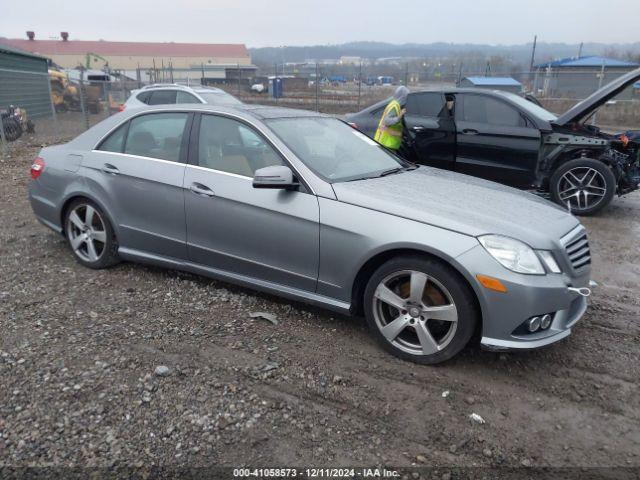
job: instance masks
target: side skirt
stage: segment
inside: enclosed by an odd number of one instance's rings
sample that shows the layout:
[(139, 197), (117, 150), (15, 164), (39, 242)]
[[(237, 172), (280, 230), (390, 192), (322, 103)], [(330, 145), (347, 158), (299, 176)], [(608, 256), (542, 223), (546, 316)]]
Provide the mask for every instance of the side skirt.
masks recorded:
[(138, 250), (120, 247), (118, 251), (120, 257), (125, 260), (184, 271), (231, 283), (297, 301), (329, 309), (336, 312), (350, 315), (350, 304), (333, 298), (275, 283), (201, 265), (190, 262), (143, 252)]

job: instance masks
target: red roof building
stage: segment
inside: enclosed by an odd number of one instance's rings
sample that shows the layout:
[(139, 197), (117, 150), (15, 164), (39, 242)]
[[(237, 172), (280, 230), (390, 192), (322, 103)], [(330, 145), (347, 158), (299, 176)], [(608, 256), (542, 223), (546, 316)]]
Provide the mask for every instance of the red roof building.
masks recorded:
[(142, 68), (150, 68), (170, 65), (174, 68), (193, 68), (203, 66), (251, 66), (251, 58), (244, 44), (221, 44), (134, 42), (88, 41), (68, 39), (68, 34), (62, 31), (60, 40), (37, 40), (32, 32), (27, 32), (28, 39), (10, 39), (0, 38), (0, 43), (29, 52), (50, 58), (57, 64), (65, 68), (75, 68), (82, 65), (95, 69), (101, 69), (108, 63), (109, 68), (127, 70)]

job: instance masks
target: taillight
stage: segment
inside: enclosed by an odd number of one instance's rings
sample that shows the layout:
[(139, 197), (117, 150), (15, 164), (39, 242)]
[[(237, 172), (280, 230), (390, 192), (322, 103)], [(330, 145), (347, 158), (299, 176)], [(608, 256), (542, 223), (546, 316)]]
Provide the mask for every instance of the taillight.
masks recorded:
[(126, 107), (124, 106), (126, 105), (123, 104), (119, 105), (118, 110), (120, 112), (124, 111)]
[(33, 179), (37, 179), (41, 174), (44, 171), (45, 165), (44, 159), (40, 158), (42, 157), (37, 157), (34, 161), (31, 167), (30, 174), (31, 172), (31, 178)]

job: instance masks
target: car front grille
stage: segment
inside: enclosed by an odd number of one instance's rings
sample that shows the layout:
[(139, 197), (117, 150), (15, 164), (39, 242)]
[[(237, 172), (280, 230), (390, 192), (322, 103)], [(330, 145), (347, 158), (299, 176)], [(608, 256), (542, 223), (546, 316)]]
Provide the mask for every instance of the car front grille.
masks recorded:
[(572, 232), (573, 236), (569, 237), (565, 244), (565, 249), (570, 263), (574, 270), (578, 270), (586, 266), (590, 265), (591, 261), (590, 250), (587, 235), (582, 227), (578, 232)]

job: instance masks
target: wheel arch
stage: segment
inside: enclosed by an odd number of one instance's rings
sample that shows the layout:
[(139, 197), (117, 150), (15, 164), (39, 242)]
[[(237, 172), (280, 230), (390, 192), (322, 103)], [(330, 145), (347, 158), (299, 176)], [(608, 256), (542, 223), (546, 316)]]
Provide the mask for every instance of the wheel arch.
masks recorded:
[(473, 276), (457, 262), (452, 258), (448, 257), (440, 252), (430, 251), (418, 248), (406, 246), (408, 247), (393, 247), (377, 252), (366, 260), (361, 266), (354, 278), (351, 294), (351, 314), (361, 316), (364, 314), (364, 293), (368, 280), (376, 269), (388, 260), (401, 256), (420, 256), (424, 258), (434, 259), (452, 269), (470, 290), (473, 294), (475, 304), (480, 317), (477, 327), (478, 332), (482, 331), (483, 320), (485, 317), (485, 308), (480, 299), (482, 298), (478, 289), (478, 285), (473, 281)]
[(62, 206), (60, 210), (60, 224), (62, 228), (62, 235), (66, 237), (65, 218), (70, 205), (75, 201), (79, 199), (86, 199), (96, 204), (100, 208), (107, 218), (110, 223), (112, 228), (115, 233), (117, 238), (119, 237), (118, 226), (113, 220), (113, 218), (109, 211), (99, 199), (92, 195), (86, 192), (74, 192), (67, 195), (62, 203)]

